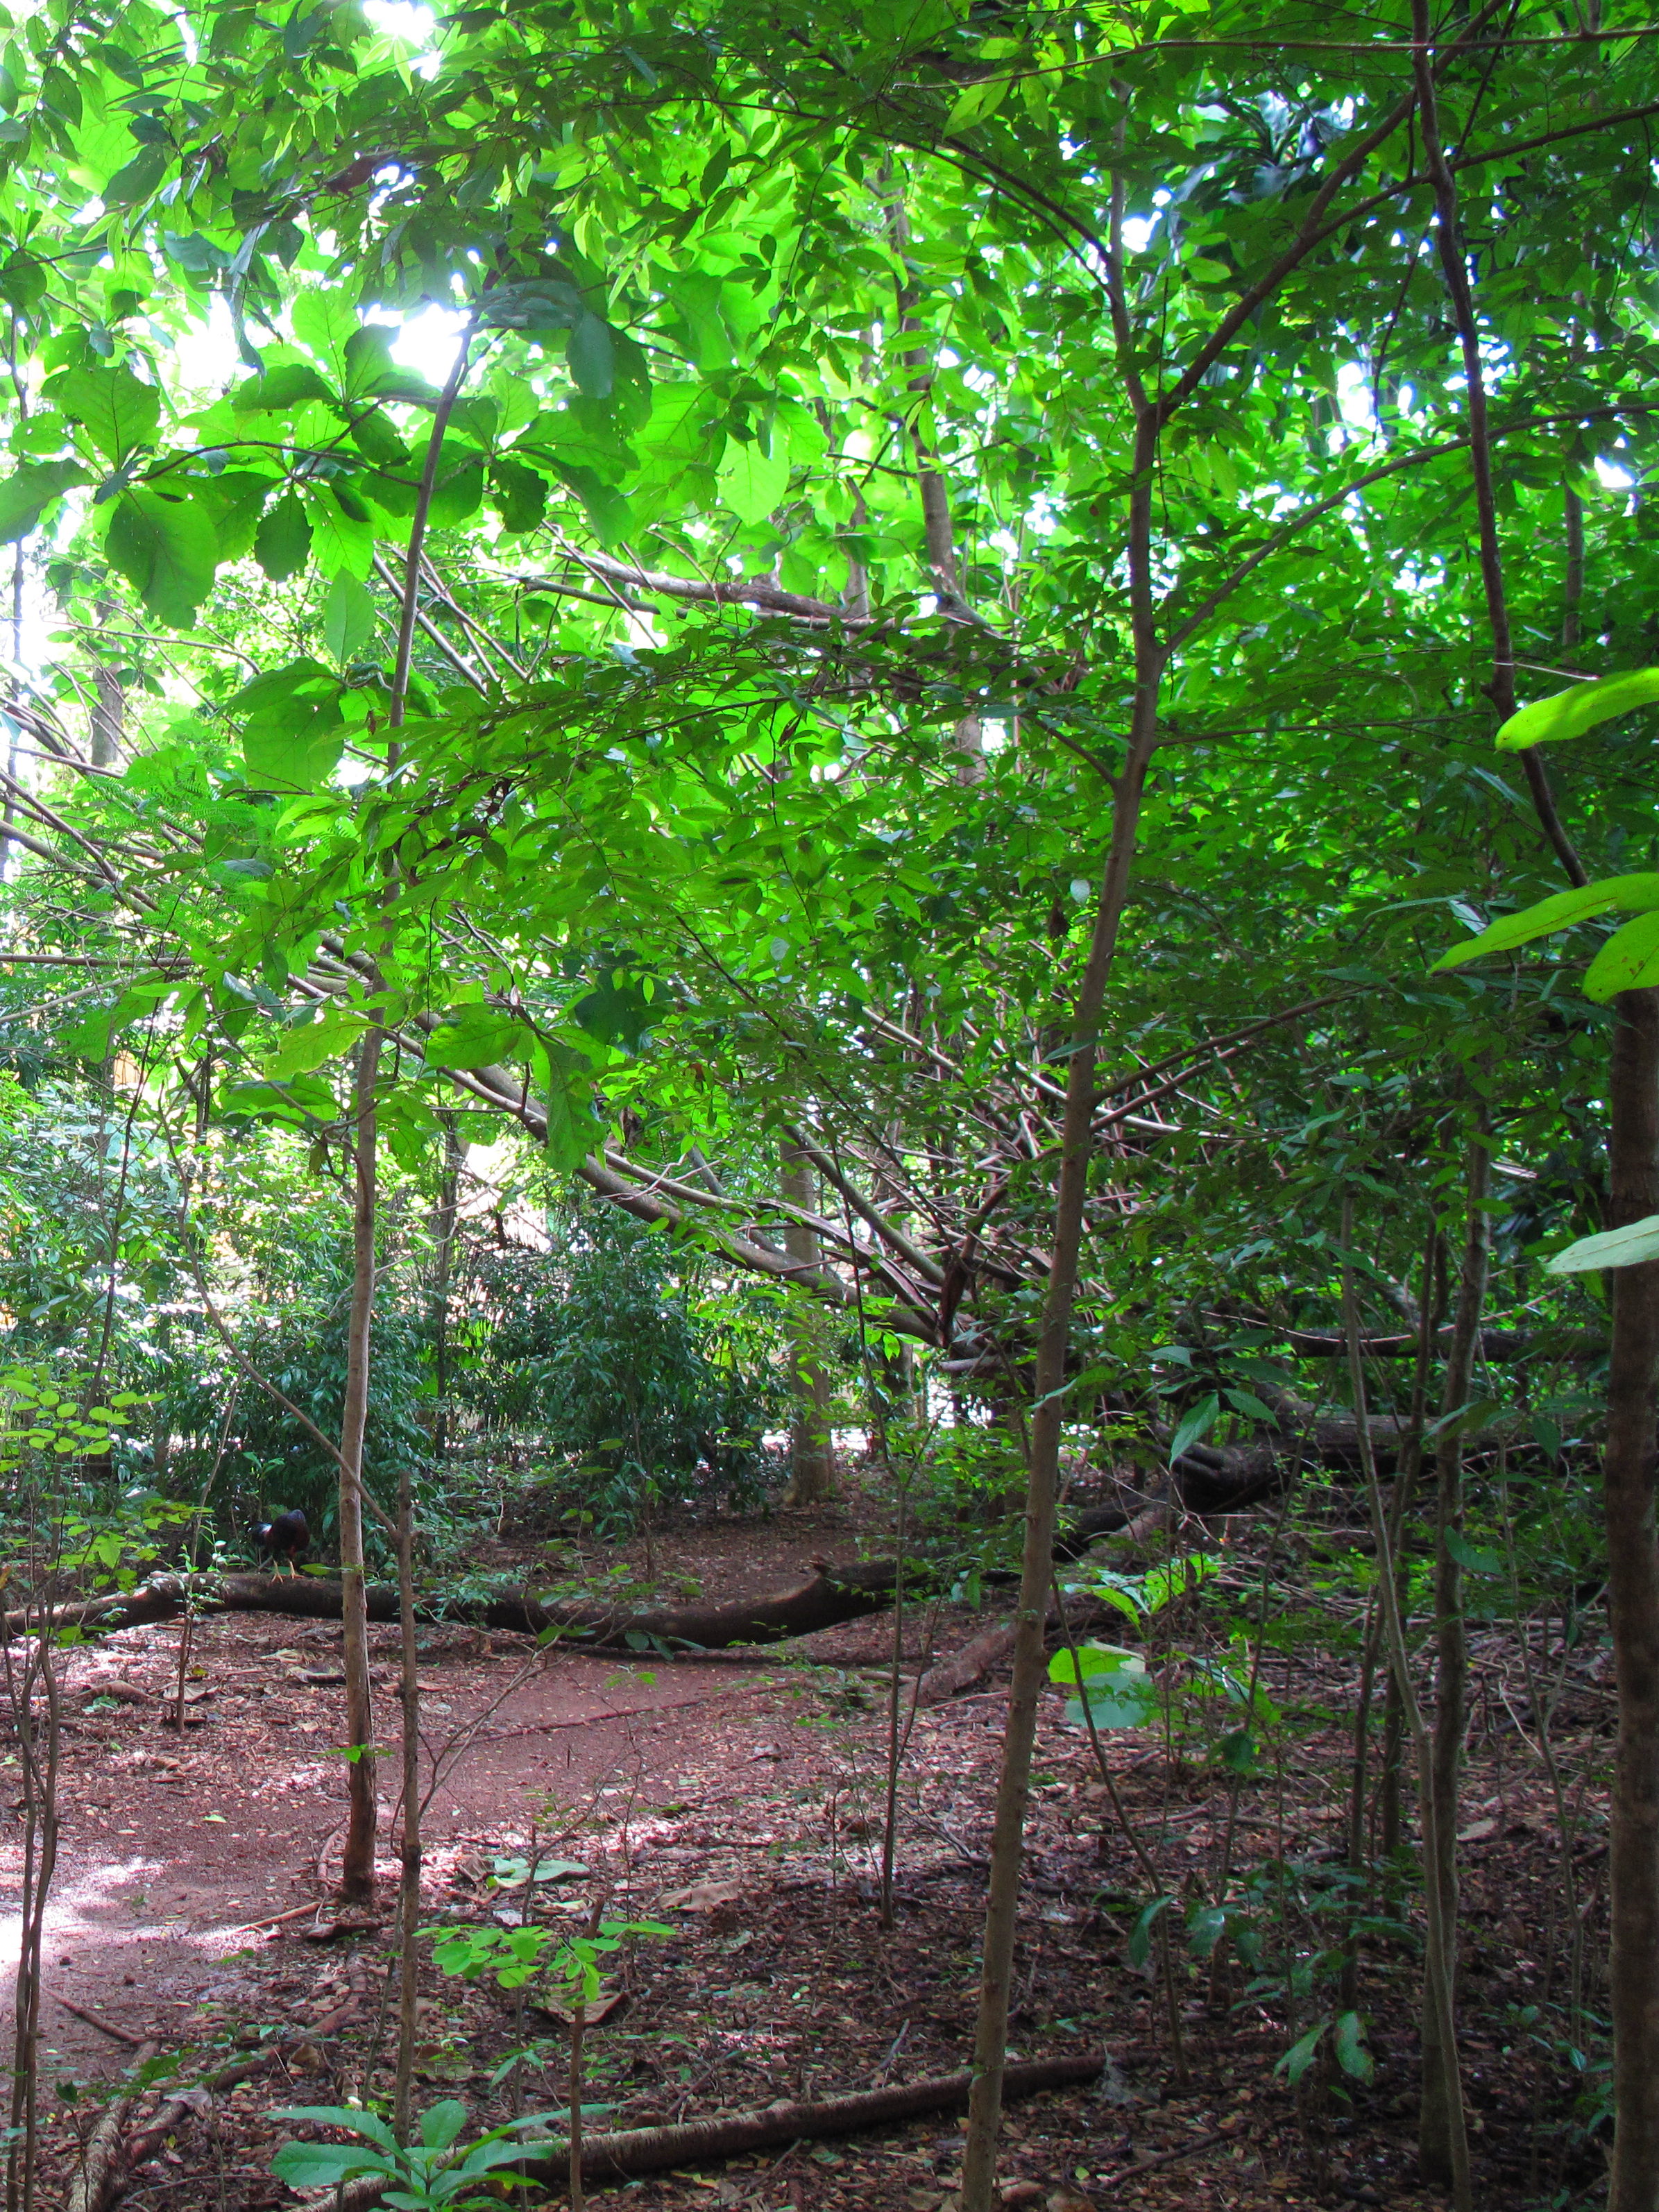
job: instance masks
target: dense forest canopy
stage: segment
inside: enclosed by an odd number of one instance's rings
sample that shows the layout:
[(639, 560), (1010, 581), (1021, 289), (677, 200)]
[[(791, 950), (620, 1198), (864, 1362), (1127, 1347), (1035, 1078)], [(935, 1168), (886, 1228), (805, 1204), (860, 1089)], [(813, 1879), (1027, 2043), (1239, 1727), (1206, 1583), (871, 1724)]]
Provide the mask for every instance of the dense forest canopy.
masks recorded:
[[(1031, 1484), (1003, 1826), (1017, 1849), (1060, 1464), (1109, 1466), (1163, 1512), (1249, 1504), (1305, 1463), (1351, 1481), (1433, 1464), (1435, 1712), (1416, 1715), (1392, 1573), (1376, 1574), (1376, 1647), (1421, 1740), (1430, 1890), (1425, 2165), (1468, 2200), (1452, 2037), (1454, 1847), (1469, 1444), (1524, 1480), (1521, 1530), (1544, 1586), (1612, 1588), (1624, 1731), (1613, 1842), (1620, 2212), (1659, 2203), (1659, 2059), (1640, 1989), (1658, 1966), (1659, 1605), (1652, 1517), (1655, 1247), (1568, 1249), (1659, 1212), (1659, 800), (1651, 779), (1659, 58), (1653, 27), (1626, 4), (1243, 8), (1230, 0), (746, 6), (321, 4), (88, 7), (54, 0), (0, 18), (0, 539), (9, 569), (0, 938), (1, 1284), (28, 1449), (45, 1450), (40, 1376), (110, 1413), (118, 1471), (158, 1512), (215, 1496), (220, 1537), (301, 1492), (361, 1600), (364, 1536), (411, 1569), (410, 1498), (439, 1559), (467, 1449), (514, 1423), (576, 1475), (574, 1512), (623, 1525), (692, 1494), (755, 1497), (793, 1397), (799, 1489), (834, 1425), (939, 1424)], [(1008, 1996), (989, 1967), (978, 2062), (994, 2108)], [(108, 1495), (90, 1413), (82, 1501)]]

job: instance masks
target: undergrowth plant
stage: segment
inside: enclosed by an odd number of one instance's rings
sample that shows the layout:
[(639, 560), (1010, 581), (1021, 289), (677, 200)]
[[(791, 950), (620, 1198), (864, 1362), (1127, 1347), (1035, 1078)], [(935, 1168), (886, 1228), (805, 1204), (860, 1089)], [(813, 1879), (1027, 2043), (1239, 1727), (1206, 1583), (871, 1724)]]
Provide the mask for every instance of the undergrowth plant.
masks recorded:
[(490, 2178), (525, 2156), (520, 2133), (539, 2121), (513, 2120), (467, 2143), (461, 2141), (470, 2114), (459, 2100), (445, 2100), (420, 2115), (417, 2142), (400, 2146), (390, 2124), (373, 2112), (354, 2106), (290, 2106), (274, 2111), (272, 2118), (338, 2130), (357, 2139), (350, 2143), (289, 2141), (272, 2157), (271, 2171), (292, 2190), (339, 2189), (349, 2180), (374, 2177), (386, 2185), (380, 2201), (400, 2212), (499, 2212), (501, 2195), (484, 2187)]

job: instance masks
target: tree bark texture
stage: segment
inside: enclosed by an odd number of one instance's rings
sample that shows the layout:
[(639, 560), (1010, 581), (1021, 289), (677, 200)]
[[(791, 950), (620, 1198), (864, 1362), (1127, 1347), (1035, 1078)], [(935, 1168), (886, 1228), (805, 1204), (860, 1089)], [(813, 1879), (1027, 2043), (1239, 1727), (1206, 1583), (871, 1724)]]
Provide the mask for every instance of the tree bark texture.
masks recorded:
[[(1607, 2212), (1655, 2212), (1659, 2206), (1659, 1547), (1655, 1544), (1656, 1370), (1659, 1366), (1659, 1261), (1609, 1271), (1612, 1323), (1604, 1492), (1610, 1618), (1618, 1692), (1618, 1732), (1610, 1829), (1611, 1946), (1609, 1975), (1614, 2057), (1615, 2137)], [(1645, 988), (1619, 996), (1611, 1054), (1608, 1227), (1618, 1227), (1659, 1212), (1659, 992)]]

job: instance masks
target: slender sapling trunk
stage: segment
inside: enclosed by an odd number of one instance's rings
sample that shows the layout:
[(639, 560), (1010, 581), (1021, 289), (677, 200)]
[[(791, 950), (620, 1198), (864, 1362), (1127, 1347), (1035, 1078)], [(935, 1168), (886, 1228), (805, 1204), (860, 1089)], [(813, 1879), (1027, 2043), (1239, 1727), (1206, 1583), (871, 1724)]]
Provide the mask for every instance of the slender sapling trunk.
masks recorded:
[[(1609, 2004), (1613, 2024), (1615, 2134), (1607, 2212), (1653, 2212), (1659, 2204), (1659, 1546), (1655, 1545), (1656, 1371), (1659, 1367), (1659, 1261), (1610, 1271), (1611, 1326), (1604, 1486), (1608, 1606), (1618, 1690), (1618, 1733), (1609, 1831), (1610, 1911)], [(1659, 1212), (1659, 991), (1642, 988), (1617, 997), (1611, 1062), (1608, 1227), (1619, 1227)]]
[(1455, 2022), (1459, 1880), (1456, 1839), (1464, 1742), (1468, 1723), (1468, 1668), (1462, 1567), (1455, 1551), (1463, 1530), (1463, 1446), (1457, 1417), (1468, 1403), (1486, 1289), (1490, 1248), (1488, 1212), (1490, 1138), (1483, 1110), (1470, 1140), (1467, 1171), (1467, 1221), (1454, 1326), (1445, 1375), (1436, 1455), (1436, 1705), (1431, 1751), (1432, 1818), (1425, 1826), (1425, 1879), (1438, 1889), (1440, 1925), (1444, 1932), (1444, 2003), (1425, 1986), (1422, 2010), (1423, 2092), (1419, 2121), (1419, 2160), (1425, 2179), (1451, 2186), (1456, 2168), (1456, 2141), (1465, 2126), (1455, 2053), (1443, 2047), (1442, 2014)]

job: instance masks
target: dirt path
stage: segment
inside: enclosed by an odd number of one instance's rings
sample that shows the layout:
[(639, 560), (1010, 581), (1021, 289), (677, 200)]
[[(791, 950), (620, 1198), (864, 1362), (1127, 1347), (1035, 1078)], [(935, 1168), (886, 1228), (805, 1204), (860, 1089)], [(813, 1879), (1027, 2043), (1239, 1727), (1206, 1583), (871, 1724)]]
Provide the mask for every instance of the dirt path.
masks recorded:
[[(240, 2015), (258, 1985), (246, 1970), (253, 1923), (325, 1893), (336, 1867), (344, 1802), (338, 1628), (228, 1616), (197, 1623), (186, 1675), (184, 1742), (173, 1725), (182, 1627), (129, 1630), (65, 1656), (62, 1852), (48, 1918), (43, 2030), (50, 2067), (82, 2080), (120, 2068), (129, 2050), (55, 2001), (63, 1997), (138, 2034), (182, 2042)], [(422, 1632), (423, 1729), (434, 1782), (425, 1819), (435, 1894), (466, 1848), (527, 1831), (539, 1807), (543, 1833), (586, 1813), (671, 1790), (678, 1777), (705, 1772), (713, 1739), (766, 1722), (791, 1680), (789, 1660), (630, 1662), (563, 1650), (538, 1653), (529, 1641), (442, 1628)], [(834, 1522), (827, 1527), (703, 1532), (677, 1555), (676, 1572), (715, 1595), (737, 1595), (788, 1581), (826, 1536), (851, 1549)], [(0, 1850), (0, 1999), (8, 2005), (18, 1942), (21, 1855), (15, 1844)], [(377, 1629), (370, 1636), (382, 1739), (396, 1736), (396, 1632)], [(824, 1632), (794, 1660), (873, 1657), (886, 1636), (874, 1622)], [(384, 1850), (394, 1808), (382, 1797)]]
[[(576, 1864), (537, 1893), (533, 1917), (550, 1928), (583, 1921), (594, 1905), (664, 1924), (610, 1962), (615, 2005), (589, 2034), (587, 2091), (620, 2128), (920, 2078), (964, 2066), (971, 2049), (986, 1864), (1006, 1688), (995, 1684), (917, 1717), (902, 1765), (892, 1918), (877, 1911), (890, 1617), (875, 1617), (762, 1659), (623, 1662), (450, 1628), (422, 1638), (423, 1715), (437, 1769), (428, 1821), (430, 1916), (458, 1929), (514, 1925), (526, 1901), (504, 1860), (530, 1847)], [(167, 1720), (181, 1631), (135, 1630), (65, 1657), (64, 1855), (46, 1954), (46, 2086), (117, 2072), (131, 2053), (64, 2008), (65, 1999), (185, 2051), (187, 2077), (280, 2032), (281, 2063), (204, 2106), (137, 2166), (125, 2212), (273, 2212), (293, 2203), (270, 2164), (289, 2129), (275, 2111), (386, 2088), (386, 1930), (316, 1946), (296, 1921), (262, 1933), (247, 1925), (326, 1893), (343, 1807), (337, 1631), (242, 1617), (198, 1629), (183, 1745)], [(1292, 2095), (1279, 2070), (1291, 2031), (1266, 1982), (1253, 1994), (1239, 1964), (1186, 1968), (1180, 2025), (1192, 2079), (1177, 2087), (1164, 2001), (1126, 1943), (1147, 1893), (1086, 1748), (1052, 1699), (1041, 1716), (1010, 2031), (1016, 2056), (1103, 2055), (1099, 2080), (1011, 2112), (1003, 2151), (1004, 2203), (1076, 2212), (1120, 2202), (1172, 2212), (1360, 2203), (1431, 2212), (1413, 2171), (1412, 1961), (1382, 1947), (1366, 1966), (1376, 2077), (1318, 2106)], [(1275, 1661), (1274, 1697), (1297, 1705), (1295, 1759), (1280, 1780), (1239, 1784), (1215, 1759), (1168, 1757), (1161, 1741), (1129, 1730), (1110, 1749), (1124, 1814), (1170, 1895), (1200, 1898), (1222, 1851), (1281, 1865), (1264, 1911), (1291, 1881), (1317, 1883), (1343, 1832), (1349, 1743), (1329, 1668)], [(641, 2182), (623, 2192), (639, 2212), (744, 2206), (747, 2212), (955, 2212), (962, 2131), (946, 2117)], [(418, 2097), (463, 2099), (477, 2129), (508, 2118), (515, 2094), (553, 2125), (568, 2090), (565, 2027), (544, 1985), (514, 1992), (444, 1976), (422, 1960)], [(1505, 1911), (1537, 1923), (1553, 1867), (1540, 1786), (1486, 1761), (1469, 1774), (1468, 1972), (1498, 1976), (1485, 2011), (1530, 1993), (1535, 1962), (1480, 1944), (1481, 1917)], [(1522, 2143), (1539, 2069), (1473, 2037), (1468, 2046), (1483, 2205), (1515, 2212), (1529, 2197)], [(699, 1531), (675, 1564), (721, 1596), (777, 1585), (817, 1556), (852, 1554), (846, 1531)], [(46, 2164), (55, 2187), (72, 2167), (97, 2096), (61, 2105), (47, 2125)], [(382, 1736), (394, 1734), (395, 1636), (374, 1637)], [(946, 1650), (984, 1623), (963, 1611), (939, 1624)]]

